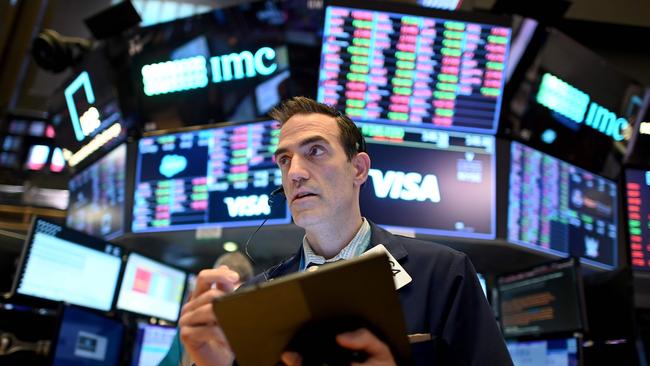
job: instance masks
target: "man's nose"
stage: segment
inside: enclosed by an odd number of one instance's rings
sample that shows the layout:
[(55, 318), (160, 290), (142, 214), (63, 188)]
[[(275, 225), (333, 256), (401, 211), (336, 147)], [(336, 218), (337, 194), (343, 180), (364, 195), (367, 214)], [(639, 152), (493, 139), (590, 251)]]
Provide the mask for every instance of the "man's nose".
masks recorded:
[(295, 181), (305, 180), (309, 178), (309, 172), (307, 168), (307, 162), (302, 157), (294, 155), (291, 160), (289, 168), (287, 172), (287, 176), (290, 180)]

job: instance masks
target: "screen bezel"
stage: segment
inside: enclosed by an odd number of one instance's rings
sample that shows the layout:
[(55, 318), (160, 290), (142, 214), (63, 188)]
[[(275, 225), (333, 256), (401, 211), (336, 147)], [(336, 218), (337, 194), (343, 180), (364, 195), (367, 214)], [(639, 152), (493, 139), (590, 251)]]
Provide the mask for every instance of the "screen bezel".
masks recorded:
[(136, 331), (135, 336), (133, 339), (133, 344), (130, 350), (130, 355), (131, 359), (128, 365), (133, 366), (140, 366), (137, 362), (142, 352), (142, 348), (144, 343), (143, 341), (146, 331), (151, 328), (163, 328), (175, 331), (177, 337), (179, 331), (177, 327), (165, 325), (157, 324), (151, 324), (144, 322), (137, 322), (135, 329)]
[[(498, 236), (498, 196), (498, 173), (497, 164), (499, 164), (498, 153), (500, 145), (496, 136), (484, 133), (480, 133), (450, 130), (444, 130), (428, 128), (424, 128), (418, 125), (407, 125), (400, 126), (406, 129), (421, 130), (425, 132), (436, 131), (457, 136), (462, 135), (472, 135), (491, 138), (493, 142), (493, 149), (492, 153), (484, 153), (489, 156), (491, 166), (490, 173), (492, 178), (490, 187), (491, 195), (490, 199), (492, 203), (490, 210), (491, 220), (490, 233), (481, 233), (456, 231), (437, 228), (425, 227), (401, 226), (382, 223), (378, 223), (378, 225), (390, 231), (412, 233), (420, 237), (455, 238), (463, 238), (475, 240), (495, 240)], [(373, 125), (399, 127), (391, 124), (372, 122), (360, 122), (355, 122), (358, 128), (360, 125)], [(372, 145), (372, 142), (368, 142), (368, 138), (365, 136), (366, 146)], [(437, 149), (439, 150), (448, 151), (448, 149)], [(371, 188), (365, 187), (361, 189), (369, 189)], [(371, 160), (373, 159), (371, 154)]]
[[(165, 227), (166, 228), (149, 228), (145, 230), (134, 230), (131, 224), (128, 229), (130, 233), (141, 234), (163, 232), (172, 232), (203, 229), (206, 228), (232, 228), (255, 227), (261, 223), (266, 219), (262, 218), (253, 220), (229, 222), (212, 222), (196, 224), (188, 224)], [(251, 125), (267, 122), (274, 122), (274, 120), (269, 118), (261, 118), (247, 121), (227, 122), (215, 124), (178, 128), (156, 131), (144, 134), (143, 138), (157, 137), (187, 133), (195, 133), (200, 131), (215, 130), (240, 126)], [(135, 187), (140, 181), (141, 156), (139, 146), (141, 139), (137, 145), (135, 155), (135, 167), (132, 181), (133, 189), (129, 192), (131, 201), (130, 210), (131, 220), (134, 216), (133, 213), (136, 191)], [(268, 219), (265, 224), (267, 226), (291, 224), (292, 218), (286, 199), (283, 203), (285, 205), (286, 217), (277, 219)]]
[(101, 313), (94, 309), (82, 307), (77, 305), (67, 304), (65, 306), (61, 306), (58, 310), (58, 325), (55, 330), (51, 343), (51, 348), (48, 357), (49, 364), (54, 364), (55, 359), (57, 352), (64, 320), (65, 320), (66, 311), (71, 308), (75, 311), (80, 311), (85, 312), (93, 316), (101, 317), (114, 323), (121, 328), (122, 335), (121, 336), (119, 351), (120, 353), (117, 358), (118, 366), (124, 355), (124, 347), (127, 342), (127, 328), (124, 323), (110, 316), (106, 316), (105, 313)]
[[(505, 339), (538, 339), (542, 336), (553, 337), (569, 337), (577, 332), (582, 331), (587, 332), (589, 329), (586, 308), (586, 304), (584, 292), (584, 286), (582, 278), (581, 262), (574, 257), (553, 261), (516, 271), (498, 275), (495, 280), (494, 284), (497, 295), (496, 308), (498, 315), (498, 321), (502, 332)], [(566, 263), (571, 263), (572, 271), (575, 278), (574, 285), (580, 325), (579, 329), (574, 329), (556, 332), (526, 333), (511, 335), (506, 334), (503, 323), (503, 314), (502, 310), (503, 302), (503, 297), (501, 294), (501, 278), (534, 271), (552, 266), (564, 265)], [(560, 269), (551, 270), (541, 274), (541, 275), (566, 270), (562, 268)], [(526, 279), (534, 278), (540, 275), (525, 277)], [(519, 282), (513, 281), (509, 283)]]
[(618, 182), (599, 175), (581, 167), (566, 161), (556, 155), (537, 149), (519, 141), (512, 140), (506, 143), (507, 147), (503, 153), (508, 158), (500, 159), (505, 164), (507, 161), (507, 166), (501, 166), (501, 172), (499, 176), (506, 183), (499, 185), (504, 189), (503, 196), (503, 200), (500, 207), (504, 215), (502, 219), (503, 223), (500, 230), (501, 238), (505, 239), (508, 244), (527, 249), (532, 251), (549, 255), (556, 258), (567, 258), (572, 255), (569, 253), (563, 253), (551, 250), (547, 250), (542, 248), (537, 245), (509, 239), (507, 227), (509, 219), (510, 193), (510, 175), (512, 168), (512, 148), (513, 144), (518, 144), (525, 148), (530, 149), (551, 157), (557, 160), (561, 163), (567, 164), (584, 172), (587, 172), (616, 186), (617, 197), (613, 206), (615, 209), (615, 217), (613, 221), (617, 228), (617, 237), (613, 242), (614, 247), (612, 252), (614, 256), (613, 266), (581, 257), (580, 262), (587, 266), (601, 270), (612, 271), (620, 267), (620, 255), (619, 250), (622, 237), (619, 230), (623, 227), (621, 221), (620, 205), (622, 201), (621, 196), (621, 192), (618, 186)]
[[(510, 32), (504, 55), (504, 63), (506, 70), (513, 36), (513, 25), (512, 16), (470, 12), (459, 10), (449, 11), (419, 6), (412, 4), (400, 2), (361, 0), (327, 0), (323, 7), (324, 14), (322, 28), (321, 46), (325, 44), (325, 33), (324, 28), (327, 23), (327, 13), (330, 7), (340, 7), (350, 9), (356, 9), (381, 12), (385, 12), (423, 17), (478, 23), (482, 25), (488, 25), (508, 28)], [(458, 127), (452, 126), (448, 127), (424, 124), (412, 124), (414, 126), (432, 129), (439, 129), (472, 133), (496, 135), (500, 126), (500, 117), (505, 101), (506, 75), (504, 71), (502, 78), (499, 95), (495, 103), (495, 110), (490, 128)], [(364, 119), (352, 118), (356, 122), (375, 123), (399, 125), (405, 125), (396, 121)], [(322, 46), (319, 51), (319, 59), (322, 64), (323, 58)], [(320, 88), (317, 85), (317, 96)], [(319, 70), (323, 66), (319, 63)], [(320, 84), (320, 75), (317, 82)]]
[[(103, 154), (100, 158), (85, 166), (82, 170), (76, 171), (74, 175), (69, 178), (68, 185), (68, 190), (70, 193), (68, 203), (69, 208), (72, 200), (72, 191), (70, 188), (70, 181), (71, 181), (87, 171), (98, 166), (103, 163), (105, 158), (112, 153), (116, 152), (120, 148), (124, 148), (124, 157), (125, 165), (122, 167), (124, 171), (123, 196), (123, 201), (119, 203), (120, 208), (119, 209), (121, 217), (120, 222), (121, 228), (115, 232), (104, 237), (104, 240), (113, 240), (122, 236), (127, 232), (127, 223), (130, 222), (126, 214), (128, 210), (127, 201), (127, 196), (129, 192), (127, 185), (131, 182), (129, 165), (132, 164), (130, 157), (130, 150), (132, 150), (127, 142), (123, 142)], [(68, 209), (66, 212), (66, 226), (69, 226), (69, 217), (70, 213)]]
[[(71, 304), (86, 309), (90, 309), (94, 311), (107, 312), (114, 310), (114, 305), (116, 296), (120, 283), (120, 279), (124, 270), (124, 261), (122, 257), (124, 253), (124, 248), (120, 246), (104, 240), (50, 221), (35, 216), (32, 220), (19, 260), (16, 273), (10, 293), (11, 297), (28, 299), (46, 303), (62, 303)], [(41, 221), (58, 226), (63, 230), (72, 231), (75, 235), (79, 235), (88, 239), (87, 245), (82, 244), (75, 242), (70, 243), (94, 250), (104, 254), (103, 247), (100, 251), (99, 247), (109, 245), (118, 248), (120, 252), (119, 261), (120, 259), (120, 266), (117, 274), (116, 283), (108, 310), (99, 309), (78, 304), (70, 303), (65, 300), (56, 300), (25, 294), (18, 292), (19, 285), (25, 274), (27, 261), (33, 245), (34, 236), (36, 233), (36, 225), (37, 221)]]
[[(114, 297), (114, 309), (121, 312), (165, 320), (173, 323), (177, 323), (179, 319), (183, 304), (183, 295), (187, 286), (188, 272), (178, 267), (154, 259), (137, 252), (131, 251), (123, 265), (121, 276), (118, 285), (118, 289)], [(152, 314), (144, 313), (118, 306), (120, 296), (124, 282), (126, 278), (126, 274), (127, 266), (133, 254), (152, 262), (162, 267), (166, 267), (183, 273), (183, 277), (181, 294), (181, 298), (179, 301), (179, 308), (175, 319), (171, 319)]]

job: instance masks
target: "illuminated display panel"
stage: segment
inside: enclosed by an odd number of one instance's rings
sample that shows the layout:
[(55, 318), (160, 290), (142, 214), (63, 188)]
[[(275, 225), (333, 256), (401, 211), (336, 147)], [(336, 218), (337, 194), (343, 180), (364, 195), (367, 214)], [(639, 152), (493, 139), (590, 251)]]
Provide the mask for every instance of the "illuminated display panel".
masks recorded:
[(177, 332), (176, 327), (154, 325), (143, 323), (138, 323), (138, 326), (132, 359), (131, 366), (157, 366), (164, 359), (171, 347)]
[(172, 321), (176, 321), (179, 314), (183, 292), (186, 280), (185, 272), (135, 253), (131, 253), (128, 258), (121, 284), (116, 307), (119, 309)]
[(634, 269), (650, 270), (650, 171), (629, 169), (625, 171), (626, 183), (627, 207), (627, 213), (629, 236), (629, 242), (631, 257), (631, 263)]
[(70, 227), (87, 233), (91, 235), (100, 236), (108, 240), (124, 233), (124, 224), (123, 219), (125, 210), (124, 206), (125, 190), (126, 158), (126, 145), (122, 144), (95, 163), (70, 179), (68, 186), (70, 194), (66, 224)]
[[(364, 5), (337, 6), (335, 1), (326, 10), (318, 89), (318, 100), (333, 106), (359, 121), (401, 124), (408, 123), (422, 126), (478, 132), (495, 132), (498, 121), (511, 31), (507, 26), (452, 19), (454, 13), (435, 12), (436, 17), (369, 9)], [(427, 9), (413, 8), (427, 15)]]
[(367, 182), (361, 190), (361, 208), (367, 218), (380, 225), (409, 230), (424, 234), (490, 239), (495, 238), (495, 138), (491, 136), (452, 131), (427, 129), (410, 126), (401, 126), (358, 123), (366, 140), (372, 163)]
[(580, 365), (580, 338), (559, 338), (557, 339), (549, 339), (524, 341), (508, 340), (506, 344), (514, 364), (518, 366), (564, 365), (571, 366), (576, 366)]
[(56, 344), (54, 344), (53, 351), (54, 355), (52, 365), (57, 366), (83, 365), (92, 366), (115, 366), (120, 365), (120, 357), (125, 328), (119, 321), (74, 307), (67, 306), (64, 310)]
[(634, 130), (641, 117), (644, 90), (641, 83), (629, 77), (588, 48), (554, 29), (550, 29), (530, 45), (526, 52), (535, 56), (520, 62), (509, 83), (512, 87), (510, 100), (504, 102), (500, 132), (539, 150), (559, 156), (565, 161), (611, 179), (617, 179), (620, 174), (620, 168)]
[(511, 160), (509, 184), (508, 227), (508, 241), (538, 250), (564, 257), (569, 255), (580, 257), (583, 262), (604, 269), (614, 269), (617, 265), (617, 188), (615, 183), (519, 143), (513, 142), (511, 146)]
[(121, 249), (110, 243), (40, 219), (35, 219), (24, 250), (23, 257), (15, 283), (15, 293), (57, 301), (65, 301), (69, 303), (104, 311), (111, 309), (119, 275), (122, 267)]
[(286, 203), (268, 206), (269, 193), (281, 185), (281, 173), (274, 161), (273, 154), (276, 148), (279, 130), (275, 121), (263, 121), (217, 128), (146, 137), (140, 140), (137, 166), (133, 213), (134, 219), (132, 228), (134, 232), (193, 229), (204, 226), (218, 226), (229, 227), (257, 225), (268, 218), (267, 224), (290, 223), (290, 216)]
[(525, 271), (497, 278), (500, 319), (504, 336), (509, 337), (532, 335), (554, 334), (582, 330), (585, 325), (584, 312), (582, 308), (582, 292), (581, 282), (573, 259), (544, 265)]

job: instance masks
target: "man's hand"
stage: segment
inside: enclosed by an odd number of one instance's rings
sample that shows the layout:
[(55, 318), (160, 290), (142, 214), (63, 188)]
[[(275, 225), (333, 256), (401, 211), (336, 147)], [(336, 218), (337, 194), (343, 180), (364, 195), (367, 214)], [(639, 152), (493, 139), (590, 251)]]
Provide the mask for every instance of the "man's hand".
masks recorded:
[[(394, 366), (396, 363), (388, 346), (380, 340), (371, 332), (364, 327), (355, 331), (339, 334), (336, 338), (337, 343), (343, 347), (351, 350), (364, 351), (369, 355), (368, 359), (362, 363), (352, 363), (353, 366)], [(300, 366), (302, 362), (302, 357), (298, 354), (294, 352), (284, 352), (281, 357), (281, 361), (288, 366)]]
[(213, 300), (235, 290), (239, 280), (239, 275), (225, 266), (221, 266), (216, 269), (210, 269), (201, 271), (198, 276), (195, 290), (189, 302), (183, 306), (179, 323), (181, 340), (193, 361), (199, 366), (204, 365), (229, 366), (233, 364), (234, 354), (213, 311), (212, 304)]

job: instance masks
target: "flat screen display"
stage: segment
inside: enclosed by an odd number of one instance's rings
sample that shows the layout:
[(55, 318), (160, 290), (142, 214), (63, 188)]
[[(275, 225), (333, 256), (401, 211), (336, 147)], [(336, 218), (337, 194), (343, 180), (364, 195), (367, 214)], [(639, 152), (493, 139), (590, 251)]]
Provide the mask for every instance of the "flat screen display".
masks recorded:
[[(618, 179), (622, 160), (640, 117), (644, 91), (641, 83), (630, 78), (613, 65), (590, 49), (552, 28), (533, 42), (526, 52), (534, 56), (522, 61), (519, 70), (515, 70), (512, 81), (509, 85), (512, 97), (504, 103), (502, 122), (502, 133), (537, 149), (560, 156), (568, 162), (611, 179)], [(534, 49), (542, 40), (541, 49)]]
[(139, 29), (138, 33), (141, 47), (131, 56), (133, 86), (141, 118), (156, 124), (158, 129), (201, 124), (211, 121), (245, 121), (264, 116), (271, 107), (292, 95), (289, 61), (289, 51), (285, 38), (284, 24), (288, 19), (278, 1), (255, 1), (239, 4), (231, 3), (207, 13)]
[(115, 320), (73, 307), (66, 307), (63, 313), (63, 317), (54, 354), (53, 366), (108, 366), (119, 365), (124, 327), (121, 323)]
[(508, 22), (498, 21), (491, 23), (466, 19), (467, 15), (406, 6), (405, 4), (379, 5), (375, 2), (352, 1), (333, 1), (326, 7), (317, 100), (331, 105), (358, 121), (390, 123), (402, 125), (406, 123), (420, 126), (488, 133), (496, 131), (500, 110), (511, 30)]
[(274, 161), (273, 154), (277, 146), (279, 131), (275, 121), (258, 122), (201, 130), (197, 130), (142, 138), (139, 143), (133, 214), (133, 232), (184, 230), (210, 226), (234, 227), (259, 225), (265, 218), (268, 224), (290, 223), (290, 213), (285, 203), (268, 206), (269, 194), (281, 184), (281, 173)]
[(650, 264), (650, 171), (642, 170), (629, 169), (625, 171), (626, 184), (627, 206), (627, 212), (631, 261), (633, 268), (641, 270), (650, 270)]
[(359, 123), (367, 143), (367, 149), (371, 159), (371, 166), (366, 184), (361, 190), (361, 208), (367, 218), (380, 225), (409, 230), (424, 234), (490, 239), (495, 237), (495, 140), (493, 136), (443, 130), (434, 130), (415, 127)]
[(63, 301), (73, 304), (104, 311), (111, 310), (120, 271), (122, 267), (121, 248), (110, 243), (41, 219), (35, 219), (26, 243), (14, 290), (19, 294), (57, 301)]
[(122, 144), (95, 163), (70, 179), (68, 186), (70, 193), (66, 225), (75, 229), (109, 240), (118, 236), (124, 232), (124, 211), (126, 160), (127, 145)]
[(551, 334), (581, 330), (585, 327), (584, 312), (582, 305), (582, 291), (581, 282), (574, 261), (570, 259), (545, 265), (523, 272), (499, 277), (497, 281), (498, 286), (499, 310), (503, 334), (507, 337), (513, 337), (529, 335)]
[(131, 366), (158, 366), (170, 350), (177, 331), (177, 327), (170, 327), (154, 325), (143, 323), (138, 323), (138, 326)]
[(185, 272), (145, 257), (135, 253), (131, 253), (128, 258), (117, 301), (117, 308), (123, 310), (176, 322), (179, 314), (186, 277)]
[(513, 243), (560, 256), (572, 255), (580, 258), (585, 263), (604, 269), (613, 269), (618, 265), (617, 250), (617, 187), (615, 183), (524, 145), (514, 142), (511, 145), (511, 160), (509, 184), (508, 227), (508, 240)]
[(576, 338), (563, 338), (561, 339), (553, 339), (522, 341), (508, 340), (506, 344), (512, 359), (515, 366), (545, 366), (549, 365), (558, 366), (578, 366), (581, 364), (580, 359), (580, 340)]

